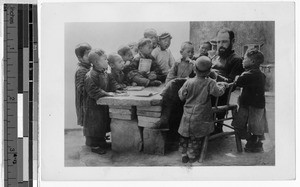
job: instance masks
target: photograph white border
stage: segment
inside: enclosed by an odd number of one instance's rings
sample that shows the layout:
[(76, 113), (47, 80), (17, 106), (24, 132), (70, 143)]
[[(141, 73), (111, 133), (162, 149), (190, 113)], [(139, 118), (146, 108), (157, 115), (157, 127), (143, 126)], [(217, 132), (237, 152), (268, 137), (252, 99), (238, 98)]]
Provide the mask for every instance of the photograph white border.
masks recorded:
[[(42, 4), (40, 18), (40, 42), (41, 46), (40, 77), (40, 110), (41, 142), (41, 160), (42, 180), (269, 180), (291, 179), (295, 177), (295, 103), (295, 24), (293, 3), (269, 3), (264, 3), (194, 3), (148, 3), (146, 7), (143, 3), (132, 4), (106, 3), (92, 5), (91, 3), (77, 4)], [(246, 166), (196, 167), (191, 168), (175, 167), (64, 167), (64, 71), (64, 29), (64, 22), (107, 22), (120, 21), (120, 15), (124, 12), (123, 5), (130, 6), (122, 16), (122, 21), (241, 21), (275, 21), (275, 73), (276, 77), (275, 86), (275, 110), (276, 166)], [(153, 11), (153, 9), (166, 10), (164, 18), (160, 14), (150, 14), (137, 16), (131, 13), (138, 9), (142, 12)], [(160, 177), (164, 175), (164, 179)]]

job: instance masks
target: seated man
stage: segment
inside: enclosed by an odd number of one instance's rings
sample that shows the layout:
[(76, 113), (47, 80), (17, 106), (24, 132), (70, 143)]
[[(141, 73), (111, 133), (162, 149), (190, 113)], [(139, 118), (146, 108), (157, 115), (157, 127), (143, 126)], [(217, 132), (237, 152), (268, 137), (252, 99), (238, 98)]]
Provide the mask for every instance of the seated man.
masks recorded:
[[(233, 31), (228, 29), (229, 28), (224, 28), (220, 30), (219, 30), (217, 34), (217, 45), (218, 55), (217, 57), (213, 59), (212, 64), (213, 62), (213, 66), (212, 68), (217, 71), (215, 71), (218, 83), (219, 82), (223, 81), (229, 83), (233, 82), (236, 76), (241, 74), (244, 70), (242, 64), (242, 58), (241, 58), (234, 52), (233, 47), (234, 41), (235, 43), (234, 33)], [(220, 96), (218, 101), (218, 105), (221, 106), (226, 104), (228, 95), (228, 89), (227, 89), (224, 95)], [(215, 127), (215, 132), (213, 133), (218, 133), (223, 132), (222, 126), (224, 125), (218, 123)], [(217, 115), (217, 119), (222, 119), (225, 117), (225, 113), (220, 113)], [(215, 99), (213, 98), (212, 97), (212, 101), (213, 105), (215, 103)]]

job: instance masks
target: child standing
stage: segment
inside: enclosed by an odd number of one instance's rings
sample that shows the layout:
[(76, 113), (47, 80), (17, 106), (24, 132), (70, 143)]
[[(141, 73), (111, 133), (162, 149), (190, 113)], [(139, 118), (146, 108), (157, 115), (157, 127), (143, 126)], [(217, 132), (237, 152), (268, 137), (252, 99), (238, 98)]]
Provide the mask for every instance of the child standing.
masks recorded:
[(81, 43), (76, 46), (75, 51), (76, 57), (78, 58), (79, 64), (78, 62), (78, 67), (75, 74), (75, 100), (77, 119), (77, 124), (81, 126), (83, 126), (84, 108), (84, 98), (85, 96), (84, 81), (86, 73), (90, 70), (91, 64), (88, 60), (88, 55), (91, 49), (91, 46), (87, 43)]
[(118, 52), (117, 52), (122, 58), (125, 63), (125, 65), (129, 65), (130, 63), (133, 59), (133, 57), (134, 57), (130, 47), (125, 45), (126, 46), (123, 46), (119, 47)]
[(187, 80), (179, 91), (178, 94), (181, 100), (185, 100), (184, 111), (178, 131), (181, 136), (180, 139), (180, 150), (182, 154), (182, 162), (185, 163), (189, 162), (192, 163), (198, 159), (200, 147), (201, 139), (212, 132), (213, 132), (214, 128), (212, 107), (211, 103), (210, 94), (217, 97), (223, 95), (228, 84), (224, 83), (218, 83), (214, 80), (208, 77), (212, 64), (210, 58), (203, 56), (197, 59), (195, 63), (195, 67), (196, 77), (191, 79)]
[(175, 62), (169, 72), (166, 79), (166, 83), (167, 83), (171, 80), (177, 78), (183, 78), (192, 77), (194, 76), (193, 67), (194, 65), (192, 60), (191, 62), (191, 58), (193, 57), (194, 52), (194, 48), (192, 43), (190, 42), (183, 42), (181, 46), (180, 52), (182, 56), (179, 60), (175, 61)]
[(238, 86), (243, 88), (241, 94), (239, 98), (239, 107), (238, 112), (232, 123), (232, 124), (236, 129), (241, 139), (246, 139), (247, 141), (245, 148), (246, 152), (263, 152), (262, 142), (260, 141), (264, 139), (264, 133), (268, 133), (268, 124), (266, 119), (265, 98), (264, 92), (266, 76), (260, 71), (259, 67), (264, 61), (264, 55), (258, 50), (254, 48), (247, 51), (244, 57), (243, 64), (245, 71), (240, 77), (238, 77), (235, 83)]
[(120, 55), (116, 54), (110, 54), (108, 57), (108, 61), (109, 65), (111, 68), (111, 72), (109, 75), (112, 79), (116, 81), (116, 83), (115, 88), (118, 90), (122, 90), (126, 88), (125, 76), (122, 70), (123, 70), (125, 65), (124, 61)]
[(142, 38), (138, 43), (138, 45), (139, 53), (135, 56), (130, 65), (129, 65), (124, 68), (124, 72), (127, 77), (128, 82), (131, 83), (135, 83), (139, 86), (157, 86), (161, 85), (161, 81), (163, 78), (161, 71), (158, 65), (155, 60), (151, 55), (152, 48), (152, 44), (150, 39)]
[(105, 149), (109, 146), (108, 145), (105, 139), (106, 132), (108, 132), (110, 123), (109, 113), (108, 106), (102, 105), (97, 105), (97, 100), (102, 97), (113, 96), (114, 94), (108, 91), (114, 91), (113, 85), (113, 81), (109, 78), (106, 72), (108, 67), (107, 58), (104, 51), (100, 49), (94, 49), (88, 54), (88, 59), (93, 65), (92, 69), (86, 74), (85, 81), (85, 87), (87, 94), (85, 102), (85, 106), (84, 125), (83, 132), (86, 139), (86, 145), (91, 147), (92, 152), (99, 154), (104, 154), (106, 153)]
[(171, 43), (172, 36), (169, 33), (165, 32), (161, 34), (160, 34), (158, 38), (158, 42), (159, 46), (155, 48), (152, 52), (152, 55), (155, 59), (159, 65), (162, 72), (165, 77), (166, 78), (170, 69), (175, 62), (175, 60), (170, 50), (168, 49)]

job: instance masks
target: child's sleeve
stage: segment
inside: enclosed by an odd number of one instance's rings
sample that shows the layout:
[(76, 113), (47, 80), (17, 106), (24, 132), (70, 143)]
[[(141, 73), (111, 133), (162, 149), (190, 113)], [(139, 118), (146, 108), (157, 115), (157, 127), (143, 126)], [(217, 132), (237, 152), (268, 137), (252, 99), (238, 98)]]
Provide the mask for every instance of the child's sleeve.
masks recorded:
[(111, 74), (108, 74), (109, 82), (109, 91), (111, 92), (115, 92), (117, 90), (122, 90), (123, 88), (122, 84), (120, 84), (116, 81), (115, 77)]
[(102, 97), (109, 96), (109, 94), (105, 91), (97, 86), (91, 78), (87, 77), (85, 80), (85, 88), (88, 95), (90, 97), (96, 100), (97, 100)]
[(183, 85), (178, 92), (178, 97), (179, 95), (180, 100), (184, 101), (186, 98), (188, 94), (189, 81), (186, 81)]
[(173, 79), (177, 77), (178, 68), (178, 64), (176, 61), (171, 68), (168, 74), (166, 79), (166, 83)]
[(170, 50), (169, 51), (169, 56), (170, 54), (169, 61), (169, 67), (170, 67), (174, 66), (172, 65), (175, 64), (175, 60)]
[(85, 88), (84, 87), (84, 82), (85, 76), (88, 71), (86, 70), (78, 70), (75, 74), (75, 85), (76, 91), (78, 94), (82, 94), (83, 93)]
[(232, 63), (230, 70), (231, 70), (227, 78), (228, 78), (228, 81), (226, 82), (230, 83), (233, 82), (236, 76), (241, 74), (244, 70), (242, 64), (242, 59), (240, 58), (236, 58), (232, 60), (231, 65)]
[(138, 69), (139, 59), (141, 58), (136, 58), (134, 59), (133, 59), (131, 63), (129, 65), (125, 66), (124, 70), (123, 71), (125, 75), (129, 81), (130, 82), (132, 78), (138, 74)]
[(151, 73), (152, 73), (156, 75), (157, 76), (157, 80), (159, 80), (163, 82), (165, 81), (166, 77), (166, 75), (163, 75), (162, 71), (160, 67), (154, 58), (153, 60), (152, 58)]
[(238, 77), (237, 81), (236, 79), (236, 86), (241, 87), (249, 86), (253, 86), (257, 84), (257, 81), (256, 81), (254, 76), (251, 76), (251, 74), (247, 72), (243, 72), (245, 73), (242, 73), (242, 75)]
[(225, 85), (221, 82), (218, 82), (218, 83), (214, 80), (211, 79), (210, 83), (209, 84), (209, 93), (214, 96), (217, 97), (218, 97), (224, 94), (226, 89)]

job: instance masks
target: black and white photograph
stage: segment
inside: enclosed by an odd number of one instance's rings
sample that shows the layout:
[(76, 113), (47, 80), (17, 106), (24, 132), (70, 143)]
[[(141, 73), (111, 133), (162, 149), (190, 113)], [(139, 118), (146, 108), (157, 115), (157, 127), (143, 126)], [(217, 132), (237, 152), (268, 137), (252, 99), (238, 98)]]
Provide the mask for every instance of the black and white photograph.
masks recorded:
[[(203, 180), (240, 180), (288, 178), (293, 175), (294, 160), (285, 157), (295, 158), (294, 124), (292, 118), (288, 118), (289, 112), (294, 112), (293, 89), (294, 43), (288, 46), (282, 45), (283, 41), (290, 42), (294, 37), (291, 17), (294, 13), (290, 3), (242, 3), (72, 3), (66, 4), (46, 3), (42, 8), (42, 45), (41, 80), (41, 107), (47, 108), (41, 113), (41, 121), (46, 121), (41, 131), (42, 177), (47, 180)], [(279, 9), (287, 15), (285, 19), (271, 12)], [(291, 168), (283, 175), (279, 174), (280, 167)], [(241, 171), (251, 174), (242, 175)], [(224, 176), (217, 173), (227, 173)], [(285, 110), (281, 107), (285, 103)]]
[(271, 21), (216, 21), (214, 22), (163, 22), (149, 23), (125, 22), (113, 23), (66, 23), (65, 28), (65, 107), (65, 166), (164, 166), (205, 165), (209, 166), (236, 165), (275, 165), (274, 80), (275, 57), (274, 52), (274, 33), (275, 23)]

